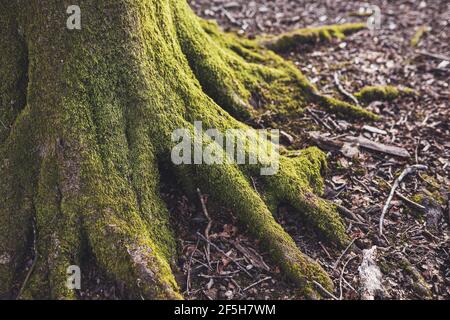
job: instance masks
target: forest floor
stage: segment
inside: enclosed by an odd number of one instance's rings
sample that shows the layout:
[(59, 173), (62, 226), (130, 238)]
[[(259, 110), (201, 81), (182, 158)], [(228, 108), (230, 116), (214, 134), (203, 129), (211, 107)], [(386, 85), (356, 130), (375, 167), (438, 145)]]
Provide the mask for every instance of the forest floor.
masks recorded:
[[(335, 77), (337, 71), (340, 84), (349, 92), (353, 93), (368, 85), (390, 85), (409, 87), (418, 92), (417, 96), (399, 98), (392, 102), (375, 102), (366, 107), (382, 116), (382, 120), (374, 123), (344, 121), (311, 105), (304, 114), (296, 118), (284, 119), (266, 113), (257, 123), (265, 127), (277, 127), (293, 137), (287, 148), (297, 150), (316, 145), (329, 153), (329, 169), (326, 173), (326, 198), (350, 210), (354, 214), (345, 216), (346, 225), (355, 245), (344, 251), (318, 239), (288, 208), (281, 208), (276, 218), (293, 237), (302, 251), (320, 263), (333, 279), (336, 288), (330, 299), (359, 299), (361, 286), (359, 272), (364, 250), (377, 246), (378, 256), (376, 262), (383, 275), (383, 290), (378, 297), (385, 299), (450, 299), (450, 293), (449, 189), (450, 155), (450, 100), (449, 76), (450, 3), (446, 1), (415, 1), (409, 0), (385, 1), (373, 0), (371, 4), (379, 6), (382, 16), (381, 29), (361, 31), (340, 42), (311, 46), (299, 45), (297, 49), (285, 55), (323, 92), (348, 100), (337, 88)], [(208, 225), (200, 201), (189, 200), (173, 186), (165, 186), (163, 192), (177, 227), (181, 255), (177, 277), (186, 299), (300, 299), (291, 283), (283, 277), (279, 269), (246, 230), (239, 227), (232, 211), (216, 207), (207, 198), (207, 189), (200, 192), (212, 220), (210, 253), (206, 253), (207, 243), (198, 236)], [(364, 21), (368, 18), (360, 13), (366, 3), (355, 1), (321, 0), (190, 0), (191, 5), (198, 15), (208, 19), (215, 19), (224, 30), (236, 32), (246, 38), (265, 33), (274, 34), (310, 26)], [(378, 143), (405, 148), (411, 156), (397, 157), (382, 152), (373, 152), (356, 145), (346, 144), (346, 148), (331, 149), (318, 143), (317, 135), (338, 141), (346, 136), (363, 137)], [(396, 194), (384, 221), (384, 236), (378, 236), (380, 216), (394, 182), (407, 165), (426, 164), (428, 170), (407, 175), (397, 190), (403, 198)], [(415, 47), (410, 43), (418, 28), (429, 27)], [(104, 292), (100, 296), (114, 298)], [(96, 292), (89, 295), (95, 299)]]

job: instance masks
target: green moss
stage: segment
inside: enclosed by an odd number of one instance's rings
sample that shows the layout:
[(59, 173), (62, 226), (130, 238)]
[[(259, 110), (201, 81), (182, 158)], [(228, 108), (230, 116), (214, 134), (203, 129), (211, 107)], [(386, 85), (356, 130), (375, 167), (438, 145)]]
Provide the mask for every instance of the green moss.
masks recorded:
[(431, 31), (431, 28), (428, 26), (422, 26), (418, 28), (414, 35), (411, 39), (410, 43), (412, 47), (417, 47), (417, 46), (422, 38), (427, 32)]
[(432, 293), (430, 289), (430, 285), (428, 285), (423, 276), (417, 270), (406, 258), (403, 257), (399, 259), (398, 265), (413, 278), (414, 281), (413, 286), (414, 291), (422, 298), (428, 298), (428, 299), (432, 298)]
[(355, 93), (355, 97), (360, 101), (367, 104), (374, 101), (390, 101), (394, 100), (401, 95), (414, 95), (415, 91), (409, 88), (397, 88), (393, 86), (367, 86), (362, 88), (359, 92)]
[[(169, 213), (159, 195), (160, 163), (164, 164), (177, 173), (182, 185), (192, 189), (201, 186), (217, 201), (231, 207), (255, 237), (259, 238), (286, 273), (306, 293), (314, 289), (313, 280), (332, 290), (332, 282), (322, 268), (299, 250), (293, 240), (275, 220), (264, 199), (274, 199), (271, 209), (280, 202), (289, 202), (328, 239), (342, 246), (348, 241), (344, 226), (333, 205), (317, 197), (324, 190), (320, 171), (325, 167), (325, 155), (316, 148), (306, 149), (295, 159), (282, 157), (278, 174), (263, 178), (264, 195), (254, 192), (249, 180), (258, 175), (262, 165), (222, 165), (173, 167), (168, 159), (174, 144), (170, 136), (175, 129), (191, 128), (194, 121), (202, 121), (205, 128), (228, 129), (250, 129), (239, 120), (268, 110), (295, 115), (309, 102), (317, 102), (337, 113), (373, 118), (367, 111), (320, 95), (317, 90), (296, 67), (257, 42), (222, 33), (216, 25), (197, 19), (185, 1), (101, 1), (93, 4), (82, 0), (83, 24), (82, 31), (65, 30), (66, 16), (59, 3), (30, 1), (21, 10), (7, 11), (20, 13), (17, 20), (25, 35), (28, 57), (28, 75), (25, 105), (1, 117), (11, 126), (0, 141), (0, 199), (0, 243), (0, 258), (5, 252), (15, 257), (6, 266), (0, 265), (0, 294), (10, 291), (28, 243), (31, 217), (36, 218), (38, 261), (24, 292), (23, 298), (76, 298), (77, 294), (65, 288), (67, 265), (80, 263), (80, 248), (89, 247), (97, 265), (108, 277), (126, 285), (127, 292), (134, 298), (181, 298), (173, 273), (176, 255), (175, 237), (169, 223)], [(25, 96), (24, 90), (17, 90), (18, 78), (12, 77), (1, 87), (2, 103), (14, 95)], [(11, 71), (23, 78), (23, 55), (16, 62), (9, 51), (1, 66), (12, 61), (18, 67)], [(245, 151), (247, 156), (256, 153), (259, 145), (269, 146), (270, 142), (257, 137), (259, 144), (249, 141)], [(12, 28), (10, 38), (19, 39)], [(274, 159), (267, 157), (262, 162), (266, 164)]]
[(448, 187), (447, 189), (440, 184), (435, 178), (426, 174), (421, 173), (419, 176), (427, 185), (427, 189), (423, 189), (424, 197), (427, 196), (438, 202), (440, 204), (444, 206), (447, 204), (447, 198), (445, 194), (447, 192), (448, 194)]
[[(287, 116), (300, 114), (305, 106), (310, 102), (318, 103), (331, 112), (335, 112), (341, 115), (370, 119), (377, 118), (373, 114), (358, 107), (333, 99), (322, 97), (316, 87), (310, 83), (294, 64), (284, 59), (261, 44), (261, 40), (250, 40), (240, 38), (233, 34), (226, 34), (220, 31), (216, 23), (195, 19), (191, 19), (182, 24), (185, 28), (178, 28), (179, 38), (183, 51), (203, 89), (214, 101), (234, 116), (242, 120), (262, 114), (269, 110), (275, 113)], [(334, 26), (312, 29), (312, 33), (322, 34), (326, 33), (336, 36), (358, 30), (362, 25), (350, 25)], [(199, 30), (199, 25), (206, 31), (206, 36)], [(186, 12), (182, 12), (179, 16), (187, 16)], [(210, 50), (204, 50), (206, 45)]]
[(301, 44), (305, 44), (323, 42), (329, 42), (334, 39), (344, 40), (346, 36), (367, 28), (367, 25), (363, 23), (347, 23), (347, 24), (313, 27), (303, 29), (299, 29), (292, 32), (282, 34), (276, 37), (269, 37), (261, 40), (264, 45), (275, 51), (286, 51), (295, 47)]
[(317, 98), (319, 104), (325, 109), (336, 114), (344, 116), (348, 118), (351, 117), (363, 119), (375, 120), (379, 120), (380, 118), (379, 116), (369, 111), (362, 108), (343, 101), (338, 100), (334, 98), (326, 96)]

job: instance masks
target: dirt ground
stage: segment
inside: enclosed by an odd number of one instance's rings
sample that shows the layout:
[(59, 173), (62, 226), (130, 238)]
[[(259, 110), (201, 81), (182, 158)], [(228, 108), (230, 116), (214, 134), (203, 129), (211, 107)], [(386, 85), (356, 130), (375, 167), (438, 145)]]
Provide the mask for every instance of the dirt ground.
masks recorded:
[[(324, 93), (348, 100), (337, 88), (335, 77), (337, 71), (340, 84), (351, 94), (368, 85), (391, 85), (413, 88), (419, 94), (411, 97), (402, 97), (390, 102), (374, 102), (366, 107), (382, 116), (382, 120), (374, 123), (350, 122), (344, 121), (311, 105), (305, 113), (297, 118), (283, 119), (269, 113), (257, 120), (259, 126), (279, 128), (293, 137), (287, 147), (295, 151), (315, 144), (329, 153), (329, 169), (326, 173), (326, 198), (348, 209), (345, 220), (354, 245), (344, 250), (322, 241), (288, 208), (280, 208), (277, 219), (293, 237), (302, 251), (318, 261), (331, 276), (335, 284), (335, 292), (323, 294), (331, 299), (359, 299), (361, 288), (359, 272), (364, 250), (377, 246), (377, 265), (382, 271), (383, 290), (377, 297), (383, 299), (450, 299), (449, 197), (450, 147), (450, 90), (449, 86), (450, 64), (450, 1), (374, 1), (370, 3), (379, 7), (382, 16), (380, 29), (361, 31), (342, 41), (329, 44), (303, 45), (285, 55)], [(177, 228), (181, 255), (177, 277), (186, 299), (301, 299), (292, 285), (282, 276), (278, 267), (249, 235), (246, 230), (239, 227), (233, 213), (208, 201), (206, 189), (200, 192), (212, 220), (209, 254), (207, 244), (197, 233), (203, 234), (209, 222), (204, 215), (200, 200), (190, 200), (173, 185), (163, 186), (165, 199), (169, 206)], [(350, 22), (364, 22), (369, 18), (364, 14), (367, 3), (355, 1), (321, 0), (190, 0), (191, 6), (202, 17), (217, 20), (224, 30), (235, 32), (246, 38), (261, 34), (276, 34), (302, 27)], [(311, 131), (337, 141), (343, 136), (363, 137), (383, 144), (405, 148), (410, 156), (398, 157), (352, 145), (349, 150), (327, 148), (311, 137)], [(415, 164), (425, 164), (429, 169), (408, 175), (400, 185), (384, 221), (384, 236), (378, 236), (380, 216), (394, 182), (406, 167)], [(85, 293), (90, 298), (114, 298), (117, 292), (103, 292)], [(416, 46), (412, 46), (411, 40), (421, 27), (427, 30)]]

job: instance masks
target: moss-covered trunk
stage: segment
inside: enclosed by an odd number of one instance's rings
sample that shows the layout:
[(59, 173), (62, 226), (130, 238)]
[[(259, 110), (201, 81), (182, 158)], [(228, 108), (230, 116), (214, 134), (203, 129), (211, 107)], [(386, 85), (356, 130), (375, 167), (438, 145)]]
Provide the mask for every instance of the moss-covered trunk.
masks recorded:
[[(118, 282), (123, 282), (132, 297), (161, 298), (180, 298), (179, 288), (172, 274), (175, 267), (176, 248), (167, 210), (159, 195), (158, 161), (165, 163), (183, 183), (187, 191), (201, 185), (218, 202), (230, 206), (238, 215), (243, 225), (252, 225), (251, 232), (258, 237), (303, 292), (312, 293), (316, 282), (329, 289), (332, 282), (318, 265), (300, 252), (291, 238), (275, 221), (270, 211), (280, 202), (290, 203), (316, 225), (323, 235), (341, 245), (347, 240), (342, 223), (332, 205), (316, 196), (322, 189), (320, 170), (324, 164), (324, 155), (316, 149), (307, 149), (297, 158), (280, 158), (281, 169), (276, 176), (259, 177), (264, 188), (257, 193), (248, 181), (259, 172), (257, 166), (218, 165), (176, 166), (170, 164), (171, 134), (177, 128), (193, 128), (193, 121), (202, 121), (205, 127), (221, 129), (248, 128), (239, 121), (268, 109), (286, 113), (298, 113), (306, 101), (314, 101), (336, 112), (372, 118), (370, 113), (351, 105), (322, 96), (294, 66), (257, 43), (221, 33), (216, 25), (197, 19), (184, 0), (78, 0), (82, 21), (82, 30), (70, 30), (66, 28), (68, 0), (0, 0), (0, 297), (14, 297), (22, 284), (21, 298), (77, 298), (76, 293), (66, 287), (66, 270), (69, 265), (79, 264), (83, 248), (89, 247), (99, 268)], [(26, 282), (25, 257), (32, 256), (35, 263)], [(262, 107), (255, 108), (253, 96), (259, 96)], [(255, 152), (250, 145), (246, 153)]]

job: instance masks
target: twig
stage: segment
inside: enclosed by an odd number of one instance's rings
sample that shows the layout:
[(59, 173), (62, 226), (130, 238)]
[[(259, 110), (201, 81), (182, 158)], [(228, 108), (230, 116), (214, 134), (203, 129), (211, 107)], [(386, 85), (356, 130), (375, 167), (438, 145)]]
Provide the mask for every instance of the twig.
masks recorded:
[(243, 295), (242, 293), (242, 289), (238, 282), (233, 278), (230, 278), (230, 280), (238, 289), (238, 294), (242, 296)]
[(356, 293), (358, 293), (358, 291), (344, 278), (343, 277), (343, 282), (353, 291)]
[(329, 253), (322, 243), (320, 241), (319, 244), (329, 259), (332, 259), (331, 255)]
[(16, 297), (17, 301), (21, 296), (31, 275), (33, 272), (37, 262), (38, 254), (36, 245), (37, 239), (36, 222), (35, 217), (33, 217), (31, 222), (32, 226), (33, 236), (33, 255), (34, 255), (32, 264), (18, 293)]
[(361, 136), (356, 137), (352, 136), (347, 136), (343, 139), (347, 142), (359, 144), (362, 147), (374, 151), (388, 154), (396, 156), (405, 158), (409, 158), (410, 156), (409, 152), (404, 148), (384, 144), (373, 141)]
[(320, 289), (325, 293), (331, 297), (331, 298), (335, 300), (339, 300), (336, 296), (331, 293), (326, 289), (319, 283), (317, 281), (313, 280), (312, 282)]
[(6, 129), (8, 129), (6, 125), (4, 124), (2, 120), (0, 120), (0, 124)]
[(394, 184), (391, 189), (389, 196), (383, 209), (382, 212), (379, 223), (379, 235), (382, 236), (383, 234), (383, 225), (385, 216), (388, 211), (390, 207), (390, 204), (397, 189), (404, 178), (411, 173), (412, 173), (418, 170), (427, 170), (428, 168), (427, 166), (423, 165), (414, 165), (406, 167), (399, 177), (395, 180)]
[[(401, 199), (410, 205), (421, 211), (425, 211), (426, 210), (425, 206), (422, 205), (408, 198), (402, 194), (398, 191), (395, 191), (395, 194)], [(384, 179), (382, 179), (388, 186), (392, 188), (392, 186), (389, 182)]]
[(416, 53), (419, 54), (430, 57), (436, 59), (450, 61), (450, 57), (440, 54), (432, 53), (425, 51), (421, 50), (417, 50)]
[[(207, 210), (206, 204), (202, 194), (199, 188), (197, 188), (197, 193), (198, 193), (202, 208), (204, 214), (208, 221), (208, 224), (204, 232), (205, 233), (205, 237), (209, 240), (209, 235), (212, 224), (212, 220)], [(206, 247), (207, 255), (207, 260), (209, 264), (210, 258), (210, 245), (211, 244), (207, 243), (207, 249)]]
[[(198, 266), (194, 269), (197, 269), (201, 267), (205, 267), (207, 269), (211, 271), (213, 271), (212, 267), (195, 258), (192, 259), (192, 261), (197, 263), (201, 265), (199, 266)], [(200, 253), (202, 252), (200, 251), (199, 251)]]
[(199, 278), (200, 277), (208, 279), (218, 279), (233, 278), (234, 274), (226, 275), (211, 275), (199, 274)]
[(197, 232), (197, 236), (198, 235), (205, 241), (215, 248), (216, 250), (227, 258), (229, 259), (238, 266), (238, 268), (245, 272), (248, 276), (252, 277), (252, 275), (240, 264), (234, 259), (226, 254), (225, 252), (216, 245), (209, 240), (204, 236), (201, 233)]
[(348, 217), (346, 218), (350, 218), (357, 221), (358, 222), (363, 223), (365, 222), (360, 220), (362, 219), (355, 215), (352, 211), (351, 211), (345, 207), (341, 205), (337, 204), (336, 203), (336, 207), (338, 211), (338, 212), (346, 216)]
[(334, 73), (334, 80), (337, 87), (340, 92), (344, 95), (350, 99), (358, 106), (360, 105), (359, 102), (356, 97), (347, 91), (346, 90), (342, 85), (340, 82), (338, 72)]
[(355, 237), (346, 248), (339, 257), (336, 261), (333, 266), (334, 270), (338, 265), (339, 263), (342, 258), (351, 247), (354, 243), (359, 237)]
[(269, 280), (273, 278), (269, 276), (256, 282), (248, 286), (243, 289), (244, 292), (255, 286), (256, 286), (261, 283)]
[(339, 300), (342, 300), (343, 296), (343, 290), (342, 283), (344, 275), (345, 270), (347, 266), (352, 260), (356, 258), (356, 256), (349, 258), (344, 265), (341, 272), (339, 281), (340, 289), (340, 295)]
[(333, 129), (323, 120), (316, 115), (311, 109), (307, 108), (305, 110), (319, 123), (320, 123), (325, 126), (328, 130), (333, 131)]
[(202, 292), (207, 298), (207, 299), (212, 301), (213, 299), (207, 294), (205, 290), (202, 290)]
[(190, 257), (189, 264), (188, 263), (188, 268), (186, 284), (186, 290), (188, 295), (190, 295), (191, 281), (191, 268), (193, 257), (195, 253), (197, 250), (199, 243), (199, 241), (201, 240), (197, 239), (197, 242), (195, 247)]
[(408, 198), (400, 193), (401, 192), (396, 191), (395, 194), (404, 201), (406, 202), (417, 209), (422, 210), (420, 211), (424, 211), (426, 210), (425, 206), (422, 205)]

